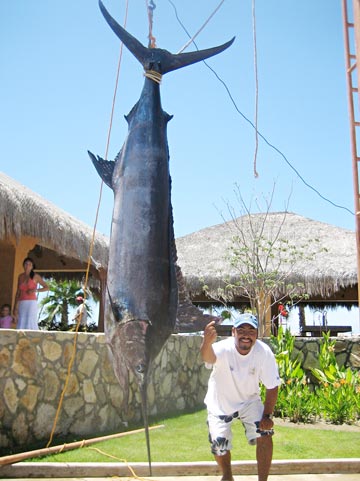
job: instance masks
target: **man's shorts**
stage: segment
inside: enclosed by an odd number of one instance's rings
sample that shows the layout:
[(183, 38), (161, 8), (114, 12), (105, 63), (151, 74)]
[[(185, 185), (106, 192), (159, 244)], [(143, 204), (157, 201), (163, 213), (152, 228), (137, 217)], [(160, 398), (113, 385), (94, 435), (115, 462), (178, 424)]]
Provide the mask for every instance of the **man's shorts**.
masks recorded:
[(240, 410), (228, 416), (223, 415), (221, 416), (208, 412), (207, 422), (209, 431), (209, 440), (211, 444), (211, 452), (215, 455), (222, 456), (232, 449), (232, 429), (231, 429), (233, 421), (237, 419), (241, 421), (244, 427), (247, 440), (250, 445), (256, 445), (256, 438), (266, 435), (273, 435), (273, 430), (267, 431), (260, 431), (258, 428), (259, 422), (263, 413), (263, 404), (259, 399), (245, 404)]

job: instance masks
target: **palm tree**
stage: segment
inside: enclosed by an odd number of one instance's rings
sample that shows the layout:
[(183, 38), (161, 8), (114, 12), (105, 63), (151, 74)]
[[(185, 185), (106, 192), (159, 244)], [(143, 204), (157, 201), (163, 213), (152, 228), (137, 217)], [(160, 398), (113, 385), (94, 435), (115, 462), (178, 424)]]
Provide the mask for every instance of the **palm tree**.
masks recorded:
[[(54, 280), (49, 280), (49, 294), (40, 302), (41, 308), (39, 318), (42, 314), (46, 315), (40, 320), (39, 325), (41, 329), (50, 330), (59, 330), (64, 331), (69, 330), (69, 307), (77, 307), (76, 297), (83, 294), (83, 290), (79, 281), (75, 280), (66, 280), (58, 282)], [(89, 314), (91, 313), (91, 309), (86, 304), (86, 308)]]

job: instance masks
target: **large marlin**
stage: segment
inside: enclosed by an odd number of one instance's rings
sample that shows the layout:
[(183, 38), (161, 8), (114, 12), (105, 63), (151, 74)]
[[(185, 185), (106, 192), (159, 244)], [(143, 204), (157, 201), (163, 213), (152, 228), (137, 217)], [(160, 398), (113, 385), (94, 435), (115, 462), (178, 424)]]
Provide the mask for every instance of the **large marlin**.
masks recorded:
[(114, 161), (107, 161), (89, 154), (101, 178), (114, 191), (114, 205), (110, 241), (105, 310), (105, 334), (113, 356), (114, 370), (121, 385), (125, 388), (127, 383), (126, 368), (136, 374), (142, 394), (143, 406), (146, 406), (146, 396), (147, 376), (151, 362), (159, 352), (175, 327), (178, 298), (175, 264), (176, 260), (171, 200), (171, 181), (169, 171), (169, 155), (167, 139), (167, 123), (172, 117), (162, 110), (159, 83), (161, 75), (218, 54), (230, 46), (234, 39), (221, 46), (201, 51), (174, 55), (163, 49), (145, 47), (118, 24), (99, 1), (100, 8), (108, 24), (119, 38), (142, 65), (145, 71), (145, 83), (139, 100), (126, 117), (128, 124), (128, 134), (123, 147)]

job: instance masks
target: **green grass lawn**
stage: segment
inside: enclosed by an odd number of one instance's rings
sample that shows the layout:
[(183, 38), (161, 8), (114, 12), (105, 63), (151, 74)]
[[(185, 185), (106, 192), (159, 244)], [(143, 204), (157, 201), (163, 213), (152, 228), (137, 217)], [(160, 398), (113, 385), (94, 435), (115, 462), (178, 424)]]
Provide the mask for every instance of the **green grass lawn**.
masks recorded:
[[(164, 424), (165, 427), (150, 431), (151, 451), (152, 462), (177, 462), (208, 461), (213, 460), (209, 447), (206, 422), (206, 411), (202, 410), (194, 413), (158, 420), (151, 425)], [(286, 426), (275, 426), (276, 433), (274, 437), (274, 459), (351, 458), (360, 457), (360, 429), (356, 432), (310, 428), (284, 427)], [(100, 453), (96, 448), (121, 460), (129, 462), (147, 462), (147, 455), (145, 437), (144, 432), (113, 440), (106, 441), (89, 446), (40, 459), (35, 459), (31, 461), (64, 462), (116, 462), (117, 459), (110, 458)], [(232, 454), (233, 460), (250, 460), (255, 459), (255, 447), (248, 445), (240, 422), (233, 424), (234, 437)]]

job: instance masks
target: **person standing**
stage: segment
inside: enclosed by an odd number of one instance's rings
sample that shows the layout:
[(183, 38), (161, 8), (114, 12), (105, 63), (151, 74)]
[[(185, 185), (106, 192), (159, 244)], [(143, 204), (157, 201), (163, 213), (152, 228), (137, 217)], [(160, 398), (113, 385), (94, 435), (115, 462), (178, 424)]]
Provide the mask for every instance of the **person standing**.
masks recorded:
[(19, 275), (18, 280), (18, 286), (15, 298), (14, 313), (14, 317), (17, 321), (17, 329), (25, 329), (38, 330), (38, 312), (37, 293), (50, 290), (47, 284), (40, 275), (34, 272), (35, 266), (34, 261), (29, 257), (24, 259), (23, 264), (24, 272)]
[[(203, 341), (200, 350), (203, 361), (212, 369), (205, 398), (208, 414), (207, 420), (212, 453), (222, 473), (221, 481), (233, 481), (231, 464), (232, 432), (232, 424), (236, 419), (240, 420), (244, 427), (247, 440), (250, 445), (256, 445), (256, 453), (259, 481), (266, 481), (270, 470), (273, 449), (272, 436), (274, 432), (272, 416), (277, 399), (280, 380), (274, 355), (269, 347), (257, 338), (258, 334), (258, 320), (251, 314), (241, 314), (232, 327), (232, 336), (216, 343), (217, 335), (214, 320), (205, 327)], [(264, 384), (266, 391), (264, 403), (260, 399), (260, 383)]]
[(0, 317), (0, 328), (9, 329), (14, 328), (15, 324), (14, 319), (11, 314), (11, 306), (8, 304), (4, 304), (1, 306)]
[(85, 331), (86, 331), (87, 327), (87, 319), (88, 315), (84, 299), (82, 296), (76, 296), (76, 301), (78, 304), (73, 320), (76, 324), (80, 321), (80, 330)]

